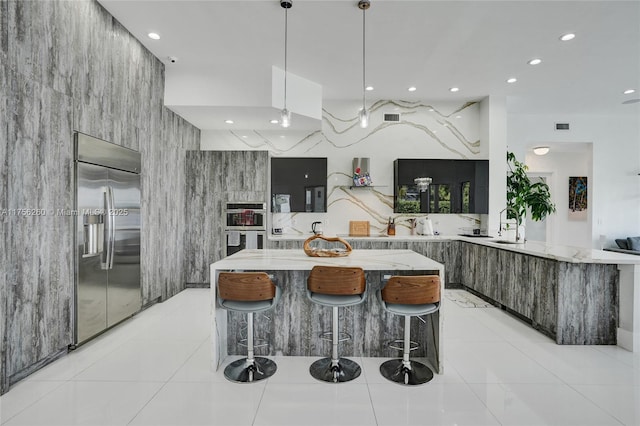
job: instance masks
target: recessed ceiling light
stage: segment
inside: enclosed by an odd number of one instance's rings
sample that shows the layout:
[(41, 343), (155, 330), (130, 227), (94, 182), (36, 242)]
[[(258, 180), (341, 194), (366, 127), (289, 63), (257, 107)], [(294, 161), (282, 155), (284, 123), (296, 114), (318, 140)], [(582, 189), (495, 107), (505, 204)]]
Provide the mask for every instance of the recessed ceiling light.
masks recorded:
[(630, 94), (635, 93), (635, 89), (628, 89), (624, 91), (623, 94)]
[(229, 124), (234, 124), (234, 121), (229, 119), (224, 121), (226, 122), (224, 123)]
[(247, 135), (243, 135), (242, 138), (246, 138), (245, 139), (249, 137)]
[(575, 34), (573, 33), (569, 33), (562, 35), (560, 38), (561, 41), (567, 41), (571, 40), (575, 38)]
[(374, 90), (373, 86), (368, 86), (364, 89), (368, 91), (372, 91)]
[(513, 83), (517, 82), (517, 79), (513, 77), (508, 79), (505, 81), (508, 83)]
[(148, 32), (148, 37), (154, 40), (158, 40), (160, 39), (160, 35), (156, 33), (152, 32), (150, 32), (149, 34)]
[(413, 92), (417, 90), (418, 89), (414, 86), (412, 86), (407, 89), (407, 90), (411, 92)]
[(460, 89), (457, 87), (452, 87), (448, 90), (451, 92), (458, 92)]
[(537, 65), (541, 63), (542, 61), (542, 60), (538, 58), (535, 58), (528, 61), (529, 66), (530, 65)]
[(431, 112), (435, 111), (433, 108), (429, 108), (428, 111)]
[(269, 121), (271, 122), (269, 123), (273, 124), (277, 124), (280, 122), (276, 119), (273, 119)]
[(459, 119), (463, 117), (460, 115), (458, 115), (454, 118)]

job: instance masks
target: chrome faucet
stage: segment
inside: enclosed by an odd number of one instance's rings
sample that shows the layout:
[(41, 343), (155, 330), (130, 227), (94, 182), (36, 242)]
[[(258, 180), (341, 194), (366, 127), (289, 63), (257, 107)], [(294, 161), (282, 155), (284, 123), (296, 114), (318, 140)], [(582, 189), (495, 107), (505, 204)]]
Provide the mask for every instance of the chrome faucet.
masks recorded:
[[(520, 216), (518, 212), (515, 208), (511, 207), (506, 207), (506, 208), (500, 211), (499, 224), (498, 236), (502, 236), (502, 213), (506, 211), (508, 212), (512, 212), (516, 217), (516, 232), (515, 241), (518, 242), (520, 241), (519, 226), (520, 220)], [(505, 224), (507, 224), (507, 216), (505, 213)]]

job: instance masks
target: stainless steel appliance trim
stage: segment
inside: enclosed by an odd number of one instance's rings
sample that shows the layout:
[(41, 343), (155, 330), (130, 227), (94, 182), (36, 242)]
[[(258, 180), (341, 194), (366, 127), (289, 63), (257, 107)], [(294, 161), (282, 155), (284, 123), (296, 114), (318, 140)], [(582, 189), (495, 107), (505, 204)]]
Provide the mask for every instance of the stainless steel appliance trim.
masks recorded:
[(266, 211), (266, 202), (248, 201), (250, 202), (230, 202), (226, 203), (226, 211), (230, 212), (231, 211), (236, 210), (240, 211), (247, 210), (255, 210)]
[(141, 173), (141, 154), (136, 151), (99, 139), (78, 132), (74, 134), (75, 144), (75, 157), (77, 161), (104, 166), (136, 173)]
[(266, 231), (266, 227), (263, 225), (249, 226), (251, 225), (246, 225), (244, 226), (227, 226), (225, 227), (225, 231)]
[[(238, 246), (228, 246), (228, 239), (230, 232), (238, 231), (242, 235), (246, 236), (246, 232), (239, 230), (228, 229), (224, 231), (224, 240), (225, 256), (229, 255), (230, 248), (238, 250), (232, 250), (234, 253), (238, 251), (246, 249), (246, 240), (243, 242), (241, 238)], [(256, 233), (258, 237), (258, 249), (264, 249), (266, 244), (267, 236), (266, 230), (249, 229), (245, 231), (251, 231)], [(261, 241), (259, 240), (261, 236)]]

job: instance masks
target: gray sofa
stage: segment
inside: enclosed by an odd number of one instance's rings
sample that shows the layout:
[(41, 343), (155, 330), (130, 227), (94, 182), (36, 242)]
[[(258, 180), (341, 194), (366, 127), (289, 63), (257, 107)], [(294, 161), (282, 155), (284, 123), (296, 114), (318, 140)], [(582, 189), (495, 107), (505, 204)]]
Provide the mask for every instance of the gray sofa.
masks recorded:
[(635, 255), (640, 255), (640, 236), (636, 237), (629, 237), (625, 239), (616, 239), (615, 241), (618, 247), (616, 248), (606, 248), (603, 250)]

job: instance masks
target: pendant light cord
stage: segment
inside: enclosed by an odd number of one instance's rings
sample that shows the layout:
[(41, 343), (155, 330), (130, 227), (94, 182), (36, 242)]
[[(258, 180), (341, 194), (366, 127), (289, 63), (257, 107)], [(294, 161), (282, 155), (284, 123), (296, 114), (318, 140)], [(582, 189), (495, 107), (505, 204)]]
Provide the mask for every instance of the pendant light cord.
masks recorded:
[(284, 67), (284, 109), (288, 108), (287, 107), (287, 101), (286, 103), (287, 97), (287, 51), (288, 29), (288, 8), (285, 8), (285, 44)]
[(362, 61), (363, 65), (362, 74), (362, 78), (363, 100), (363, 110), (366, 109), (365, 106), (366, 81), (365, 71), (366, 69), (365, 52), (366, 48), (365, 25), (366, 22), (365, 17), (366, 8), (362, 8), (363, 16), (363, 36), (362, 38), (363, 42)]

